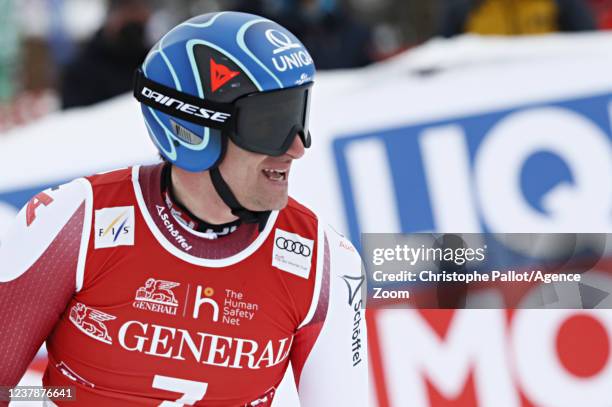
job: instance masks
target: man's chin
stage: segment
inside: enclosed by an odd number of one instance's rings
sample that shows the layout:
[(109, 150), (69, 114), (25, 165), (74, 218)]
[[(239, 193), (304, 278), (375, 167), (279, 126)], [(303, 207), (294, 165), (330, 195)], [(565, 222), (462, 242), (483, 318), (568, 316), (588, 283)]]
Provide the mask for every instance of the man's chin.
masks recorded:
[(257, 211), (267, 211), (282, 210), (287, 206), (288, 202), (288, 195), (285, 194), (284, 196), (273, 199), (270, 199), (270, 197), (266, 197), (267, 199), (260, 201), (255, 205), (253, 205), (259, 209), (251, 209)]
[(285, 198), (283, 202), (277, 205), (276, 205), (271, 209), (269, 210), (281, 210), (285, 208), (287, 206), (288, 202), (288, 198)]
[(266, 210), (281, 210), (285, 208), (287, 206), (288, 202), (288, 198), (286, 195), (284, 198), (279, 200), (279, 201), (272, 203), (274, 204), (269, 205), (269, 209)]

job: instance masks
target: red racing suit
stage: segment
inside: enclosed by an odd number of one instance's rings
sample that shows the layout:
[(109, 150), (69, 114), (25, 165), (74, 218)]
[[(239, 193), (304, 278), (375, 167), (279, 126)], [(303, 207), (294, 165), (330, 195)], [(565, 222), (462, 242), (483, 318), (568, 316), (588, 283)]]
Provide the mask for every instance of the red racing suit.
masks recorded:
[(261, 233), (252, 225), (242, 225), (232, 235), (215, 239), (184, 227), (164, 202), (160, 188), (161, 165), (125, 169), (81, 179), (37, 194), (21, 211), (0, 247), (0, 385), (15, 386), (41, 343), (46, 340), (49, 362), (43, 381), (47, 386), (76, 386), (76, 402), (54, 401), (57, 405), (112, 406), (166, 405), (231, 406), (269, 406), (290, 362), (303, 407), (368, 405), (366, 326), (361, 297), (362, 276), (360, 258), (350, 242), (321, 222), (314, 213), (292, 199), (283, 210), (272, 212)]

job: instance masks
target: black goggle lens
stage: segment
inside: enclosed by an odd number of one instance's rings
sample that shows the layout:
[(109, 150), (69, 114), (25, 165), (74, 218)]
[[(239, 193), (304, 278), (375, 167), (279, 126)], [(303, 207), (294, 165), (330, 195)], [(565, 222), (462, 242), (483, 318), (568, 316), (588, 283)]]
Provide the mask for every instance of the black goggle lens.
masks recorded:
[(296, 135), (300, 135), (305, 148), (311, 147), (311, 140), (308, 128), (308, 115), (311, 83), (300, 87), (277, 91), (267, 92), (250, 95), (236, 101), (237, 114), (235, 131), (232, 138), (238, 145), (248, 150), (269, 155), (282, 155), (289, 149)]

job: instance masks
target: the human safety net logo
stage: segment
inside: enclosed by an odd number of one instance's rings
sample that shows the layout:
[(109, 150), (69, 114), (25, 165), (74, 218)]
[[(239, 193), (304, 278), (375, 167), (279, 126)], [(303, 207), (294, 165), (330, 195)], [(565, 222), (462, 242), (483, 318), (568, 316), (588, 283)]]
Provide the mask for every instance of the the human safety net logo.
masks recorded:
[(612, 94), (528, 106), (461, 118), (395, 128), (383, 128), (377, 131), (340, 138), (333, 143), (350, 232), (355, 242), (362, 232), (384, 232), (388, 233), (432, 231), (493, 232), (604, 232), (612, 229), (612, 151), (611, 134)]

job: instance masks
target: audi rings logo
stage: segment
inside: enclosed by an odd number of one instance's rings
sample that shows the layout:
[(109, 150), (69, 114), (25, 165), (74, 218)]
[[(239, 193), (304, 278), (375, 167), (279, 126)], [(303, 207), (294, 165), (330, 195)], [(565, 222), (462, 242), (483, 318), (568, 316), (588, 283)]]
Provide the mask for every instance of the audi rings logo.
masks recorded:
[(276, 246), (280, 249), (287, 250), (287, 251), (301, 255), (308, 258), (311, 254), (311, 249), (307, 246), (299, 242), (287, 239), (283, 237), (278, 237), (275, 241)]
[(268, 29), (265, 33), (267, 40), (273, 45), (277, 47), (273, 52), (273, 54), (277, 54), (291, 49), (297, 48), (301, 48), (301, 45), (292, 41), (290, 37), (286, 34), (278, 30), (274, 29)]
[(308, 279), (312, 265), (312, 255), (314, 248), (314, 241), (298, 234), (290, 232), (277, 228), (275, 232), (272, 254), (272, 266), (302, 278)]

